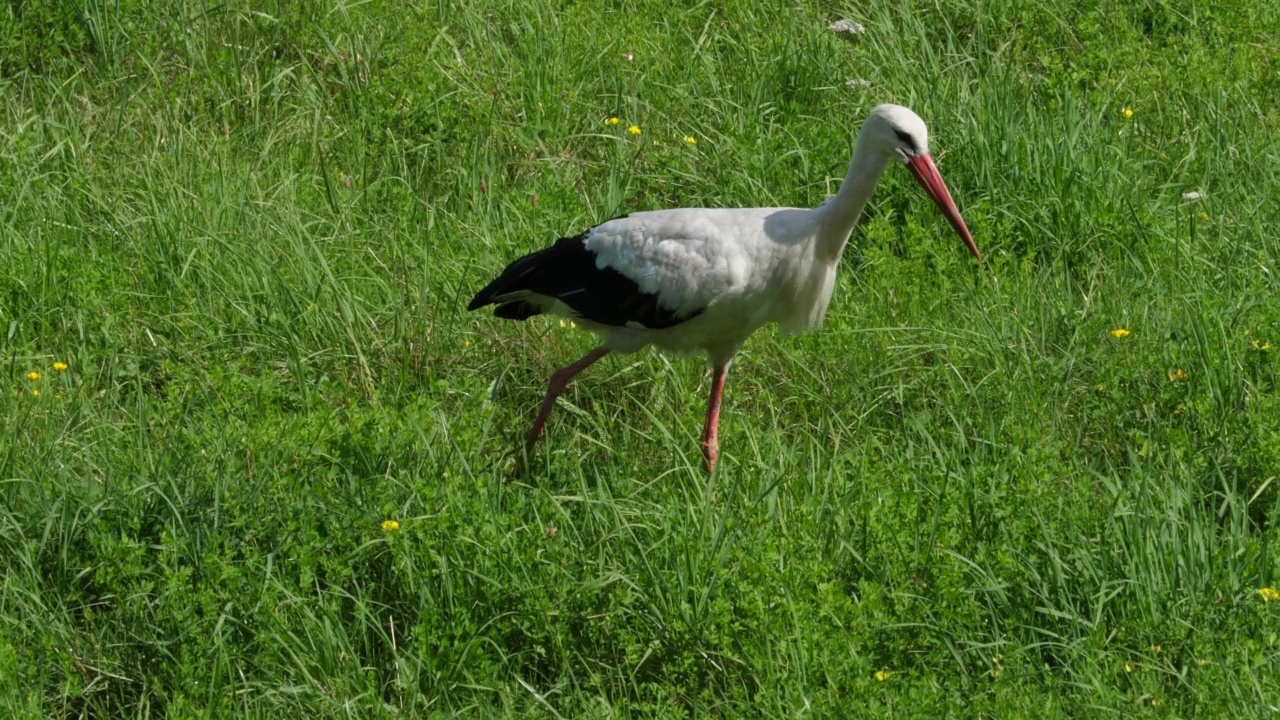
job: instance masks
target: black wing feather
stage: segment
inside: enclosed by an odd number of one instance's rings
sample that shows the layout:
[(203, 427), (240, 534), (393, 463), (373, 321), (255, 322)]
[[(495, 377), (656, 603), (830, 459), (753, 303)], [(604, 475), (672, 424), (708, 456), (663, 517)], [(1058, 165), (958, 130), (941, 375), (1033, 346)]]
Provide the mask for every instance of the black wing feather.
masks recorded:
[(503, 302), (496, 298), (523, 291), (560, 300), (581, 318), (605, 325), (622, 327), (634, 323), (653, 329), (672, 327), (700, 314), (701, 310), (681, 315), (661, 305), (656, 294), (643, 292), (636, 282), (614, 269), (596, 267), (597, 255), (584, 245), (588, 232), (575, 237), (559, 239), (553, 246), (522, 257), (510, 263), (501, 274), (478, 293), (468, 305), (468, 311), (496, 303), (494, 315), (506, 319), (523, 320), (543, 312), (538, 305), (522, 299)]

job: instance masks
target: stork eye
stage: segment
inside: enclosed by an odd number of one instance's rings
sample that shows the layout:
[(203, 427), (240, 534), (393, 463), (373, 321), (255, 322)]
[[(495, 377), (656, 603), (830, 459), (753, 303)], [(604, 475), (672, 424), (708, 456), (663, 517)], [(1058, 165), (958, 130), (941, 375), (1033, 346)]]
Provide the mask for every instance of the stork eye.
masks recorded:
[(908, 148), (914, 152), (916, 149), (914, 139), (911, 135), (904, 131), (898, 129), (894, 129), (894, 132), (897, 138)]

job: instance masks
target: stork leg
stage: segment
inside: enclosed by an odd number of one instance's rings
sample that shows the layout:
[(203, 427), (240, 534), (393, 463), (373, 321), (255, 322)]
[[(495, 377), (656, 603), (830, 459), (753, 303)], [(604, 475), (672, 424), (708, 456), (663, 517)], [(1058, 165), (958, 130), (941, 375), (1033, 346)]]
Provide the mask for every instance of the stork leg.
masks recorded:
[(610, 351), (602, 346), (593, 350), (577, 362), (555, 372), (551, 377), (547, 391), (538, 414), (528, 435), (525, 451), (526, 456), (531, 455), (534, 445), (539, 438), (554, 406), (555, 399), (563, 392), (572, 378), (580, 372), (607, 355)]
[(721, 399), (728, 367), (728, 362), (714, 365), (711, 394), (709, 400), (703, 432), (700, 443), (704, 458), (704, 468), (709, 473), (714, 470), (718, 456), (718, 429)]

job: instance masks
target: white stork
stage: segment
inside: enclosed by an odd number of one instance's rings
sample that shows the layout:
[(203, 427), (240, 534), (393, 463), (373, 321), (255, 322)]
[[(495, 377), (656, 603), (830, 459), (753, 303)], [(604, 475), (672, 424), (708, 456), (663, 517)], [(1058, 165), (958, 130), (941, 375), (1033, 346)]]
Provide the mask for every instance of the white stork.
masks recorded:
[(714, 373), (701, 443), (706, 469), (712, 471), (717, 461), (719, 409), (727, 370), (738, 348), (755, 329), (776, 322), (784, 335), (819, 327), (829, 304), (842, 251), (877, 181), (892, 160), (902, 161), (977, 258), (981, 256), (928, 151), (926, 124), (909, 108), (885, 103), (875, 108), (862, 126), (847, 174), (837, 194), (816, 208), (675, 209), (641, 212), (608, 221), (574, 237), (562, 238), (552, 246), (517, 259), (472, 299), (468, 311), (495, 303), (494, 316), (518, 321), (547, 312), (569, 317), (601, 337), (601, 344), (575, 363), (555, 372), (527, 439), (526, 457), (540, 436), (557, 397), (575, 375), (611, 352), (631, 353), (651, 344), (669, 352), (706, 352)]

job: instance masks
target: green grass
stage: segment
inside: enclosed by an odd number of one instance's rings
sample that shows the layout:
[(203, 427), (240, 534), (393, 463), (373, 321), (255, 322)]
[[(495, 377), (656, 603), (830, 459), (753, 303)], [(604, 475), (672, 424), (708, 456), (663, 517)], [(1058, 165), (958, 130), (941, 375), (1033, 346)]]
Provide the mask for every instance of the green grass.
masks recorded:
[[(1257, 589), (1280, 585), (1280, 266), (1280, 9), (1262, 2), (782, 2), (530, 1), (312, 3), (30, 2), (0, 7), (0, 703), (6, 717), (1273, 717), (1280, 704), (1280, 602), (1264, 602)], [(885, 100), (911, 105), (931, 124), (933, 152), (986, 258), (975, 264), (904, 171), (890, 171), (851, 241), (825, 328), (804, 338), (752, 337), (729, 375), (718, 474), (703, 476), (696, 441), (709, 382), (702, 361), (642, 353), (593, 366), (562, 399), (529, 474), (513, 479), (510, 466), (551, 371), (588, 349), (591, 339), (545, 318), (518, 325), (463, 311), (467, 298), (513, 257), (625, 211), (684, 205), (816, 205), (839, 185), (860, 119)], [(863, 21), (868, 33), (852, 42), (826, 30), (840, 16)]]

